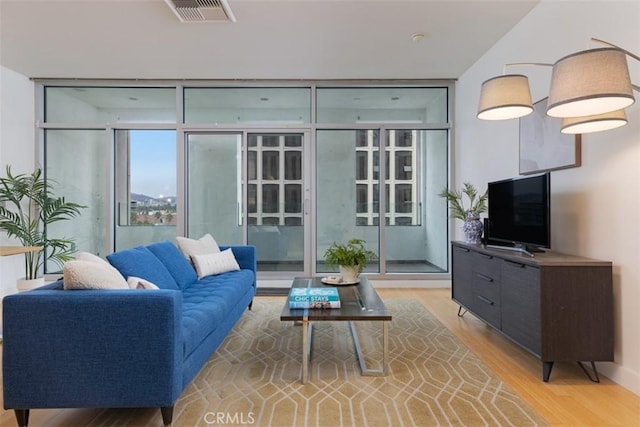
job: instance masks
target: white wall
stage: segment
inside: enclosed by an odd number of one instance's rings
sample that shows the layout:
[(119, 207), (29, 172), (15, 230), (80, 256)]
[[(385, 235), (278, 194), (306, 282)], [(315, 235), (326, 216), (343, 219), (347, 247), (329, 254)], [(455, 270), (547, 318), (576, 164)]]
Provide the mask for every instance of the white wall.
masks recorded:
[[(640, 276), (639, 272), (640, 232), (636, 218), (640, 208), (640, 101), (627, 110), (629, 125), (612, 131), (584, 135), (582, 141), (582, 167), (552, 172), (552, 250), (612, 261), (614, 266), (615, 362), (598, 364), (604, 375), (640, 395), (640, 315)], [(517, 62), (553, 62), (568, 54), (588, 48), (604, 47), (588, 40), (593, 36), (610, 42), (640, 55), (640, 1), (543, 1), (461, 77), (456, 88), (456, 130), (454, 152), (454, 182), (457, 188), (464, 181), (470, 181), (482, 188), (490, 181), (518, 176), (518, 143), (519, 133), (517, 120), (493, 122), (479, 120), (475, 117), (481, 83), (488, 78), (502, 74), (504, 63)], [(549, 67), (508, 67), (507, 72), (526, 74), (529, 78), (534, 102), (547, 96), (551, 72)], [(629, 57), (632, 82), (640, 85), (640, 63)]]
[[(29, 79), (4, 67), (0, 67), (0, 172), (3, 176), (7, 164), (12, 165), (12, 173), (29, 173), (33, 170), (35, 161), (34, 146), (34, 85)], [(12, 256), (0, 257), (0, 299), (5, 295), (16, 292), (16, 283), (17, 279), (24, 276), (24, 258), (21, 254)], [(18, 244), (14, 241), (9, 240), (4, 232), (0, 234), (0, 244)]]

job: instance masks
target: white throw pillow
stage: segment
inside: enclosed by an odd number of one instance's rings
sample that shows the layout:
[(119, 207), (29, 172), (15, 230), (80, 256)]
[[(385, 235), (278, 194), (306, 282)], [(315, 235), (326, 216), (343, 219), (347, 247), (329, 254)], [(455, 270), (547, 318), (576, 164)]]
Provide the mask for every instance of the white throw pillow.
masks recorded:
[(128, 289), (129, 287), (121, 274), (113, 267), (105, 263), (101, 263), (93, 261), (72, 260), (65, 263), (63, 267), (63, 287), (68, 290), (73, 289)]
[(76, 255), (75, 260), (95, 263), (106, 266), (112, 269), (114, 273), (116, 273), (121, 277), (121, 273), (106, 260), (94, 254), (87, 252), (80, 252)]
[(132, 289), (140, 289), (155, 290), (160, 288), (151, 282), (141, 278), (133, 276), (129, 276), (127, 280), (128, 286)]
[(94, 254), (87, 252), (80, 252), (76, 255), (75, 260), (86, 261), (92, 262), (103, 263), (110, 266), (110, 264), (104, 259)]
[(206, 276), (232, 271), (241, 270), (235, 258), (231, 249), (230, 248), (217, 253), (201, 255), (197, 255), (191, 256), (198, 275), (199, 279)]
[(208, 233), (204, 235), (204, 236), (197, 240), (179, 236), (176, 237), (177, 245), (186, 258), (191, 262), (194, 255), (202, 255), (216, 253), (220, 252), (219, 246), (213, 237)]

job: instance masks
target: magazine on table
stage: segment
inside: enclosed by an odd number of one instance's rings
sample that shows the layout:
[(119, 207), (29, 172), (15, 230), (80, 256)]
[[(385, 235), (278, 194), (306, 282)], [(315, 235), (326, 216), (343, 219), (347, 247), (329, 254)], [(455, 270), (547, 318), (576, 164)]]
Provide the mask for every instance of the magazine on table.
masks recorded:
[(333, 287), (307, 287), (303, 288), (292, 288), (289, 295), (289, 307), (298, 309), (309, 308), (340, 308), (340, 300), (337, 288)]

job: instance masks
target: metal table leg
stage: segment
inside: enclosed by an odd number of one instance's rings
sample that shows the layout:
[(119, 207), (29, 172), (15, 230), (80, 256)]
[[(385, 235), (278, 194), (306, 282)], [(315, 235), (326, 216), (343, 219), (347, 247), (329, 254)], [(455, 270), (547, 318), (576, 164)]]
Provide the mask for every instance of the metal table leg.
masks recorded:
[(303, 345), (302, 354), (302, 376), (301, 380), (302, 384), (307, 384), (309, 377), (309, 367), (311, 355), (312, 336), (313, 324), (308, 321), (308, 316), (304, 315), (302, 322), (302, 347)]
[(377, 369), (367, 368), (360, 344), (357, 332), (353, 321), (350, 321), (349, 323), (356, 352), (362, 375), (365, 376), (386, 376), (388, 372), (388, 321), (382, 321), (383, 337), (383, 357), (381, 369)]

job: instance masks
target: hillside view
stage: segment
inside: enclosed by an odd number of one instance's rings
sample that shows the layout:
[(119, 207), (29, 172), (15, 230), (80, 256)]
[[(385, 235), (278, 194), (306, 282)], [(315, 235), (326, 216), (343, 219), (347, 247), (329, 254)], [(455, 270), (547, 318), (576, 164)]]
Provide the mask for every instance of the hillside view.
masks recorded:
[(130, 198), (131, 202), (130, 217), (130, 225), (169, 225), (176, 226), (176, 196), (167, 196), (160, 198), (156, 198), (142, 194), (135, 193), (131, 193)]

